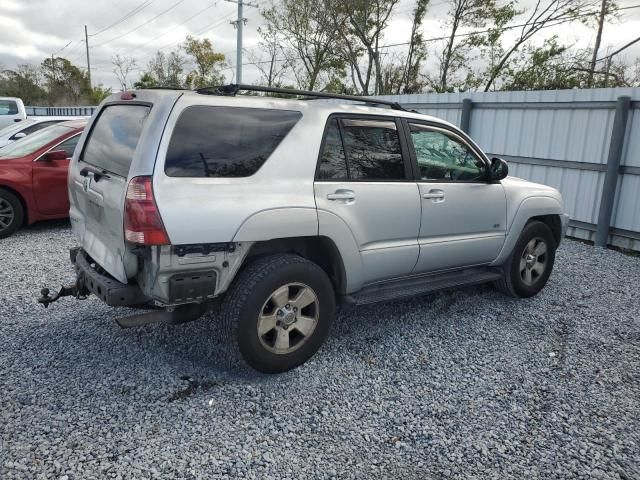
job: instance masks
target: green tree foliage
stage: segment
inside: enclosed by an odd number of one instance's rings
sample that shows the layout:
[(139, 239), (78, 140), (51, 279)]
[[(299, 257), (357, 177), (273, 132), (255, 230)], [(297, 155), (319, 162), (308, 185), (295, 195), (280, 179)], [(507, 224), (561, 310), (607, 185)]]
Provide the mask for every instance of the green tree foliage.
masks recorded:
[(148, 71), (142, 74), (139, 80), (134, 83), (133, 86), (134, 89), (143, 89), (157, 87), (158, 85), (157, 81)]
[(0, 72), (0, 96), (8, 96), (19, 97), (28, 105), (74, 106), (78, 105), (97, 104), (110, 93), (110, 89), (105, 89), (101, 86), (91, 87), (86, 72), (71, 63), (68, 59), (60, 57), (53, 58), (49, 57), (44, 59), (40, 66), (30, 65), (20, 65), (13, 69), (7, 69)]
[(225, 56), (221, 53), (215, 52), (209, 39), (200, 40), (188, 35), (183, 46), (186, 53), (195, 67), (195, 69), (188, 73), (185, 80), (185, 86), (188, 88), (200, 88), (208, 86), (220, 85), (224, 83), (224, 76), (219, 72), (219, 67), (223, 66), (225, 62)]
[(38, 105), (45, 101), (47, 97), (47, 92), (42, 86), (42, 76), (39, 69), (31, 65), (20, 65), (14, 70), (5, 70), (0, 73), (0, 96), (20, 97), (27, 105)]

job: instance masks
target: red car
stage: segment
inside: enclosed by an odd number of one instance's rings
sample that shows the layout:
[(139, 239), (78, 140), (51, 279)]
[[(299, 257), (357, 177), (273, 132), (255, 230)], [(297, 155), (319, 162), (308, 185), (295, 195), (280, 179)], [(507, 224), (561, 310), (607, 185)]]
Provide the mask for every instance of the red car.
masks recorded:
[(87, 120), (75, 120), (50, 126), (0, 149), (0, 239), (9, 236), (23, 225), (28, 225), (41, 220), (69, 217), (69, 203), (67, 185), (68, 169), (69, 163)]

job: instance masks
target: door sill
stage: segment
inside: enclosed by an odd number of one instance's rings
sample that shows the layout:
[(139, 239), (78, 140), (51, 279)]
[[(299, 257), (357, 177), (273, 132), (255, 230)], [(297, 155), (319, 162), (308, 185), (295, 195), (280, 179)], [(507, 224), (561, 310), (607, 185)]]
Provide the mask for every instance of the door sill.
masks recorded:
[(502, 269), (495, 267), (482, 266), (440, 273), (400, 278), (370, 285), (353, 294), (344, 296), (343, 301), (348, 304), (363, 305), (413, 297), (433, 293), (441, 290), (463, 286), (480, 284), (499, 280), (503, 275)]

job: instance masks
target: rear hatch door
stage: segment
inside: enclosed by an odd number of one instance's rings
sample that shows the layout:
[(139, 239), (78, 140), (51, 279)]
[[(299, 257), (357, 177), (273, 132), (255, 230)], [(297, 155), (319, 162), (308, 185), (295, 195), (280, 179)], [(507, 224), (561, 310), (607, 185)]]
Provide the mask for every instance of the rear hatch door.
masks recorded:
[[(135, 275), (137, 268), (137, 257), (131, 252), (132, 246), (125, 242), (123, 222), (125, 196), (129, 180), (138, 175), (152, 175), (159, 142), (171, 108), (179, 96), (180, 92), (165, 92), (164, 98), (158, 103), (139, 101), (105, 103), (87, 129), (83, 142), (76, 151), (69, 173), (70, 215), (73, 229), (80, 240), (83, 248), (95, 262), (123, 284)], [(143, 92), (138, 97), (145, 97)]]

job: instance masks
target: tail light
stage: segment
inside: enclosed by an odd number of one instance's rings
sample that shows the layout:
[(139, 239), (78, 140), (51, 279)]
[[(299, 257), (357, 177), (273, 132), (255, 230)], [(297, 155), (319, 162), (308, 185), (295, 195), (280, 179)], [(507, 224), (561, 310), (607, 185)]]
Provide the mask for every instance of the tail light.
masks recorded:
[(152, 178), (148, 176), (132, 177), (127, 189), (125, 202), (124, 221), (125, 237), (128, 242), (144, 245), (168, 245), (170, 242), (162, 221), (153, 195), (152, 182)]

